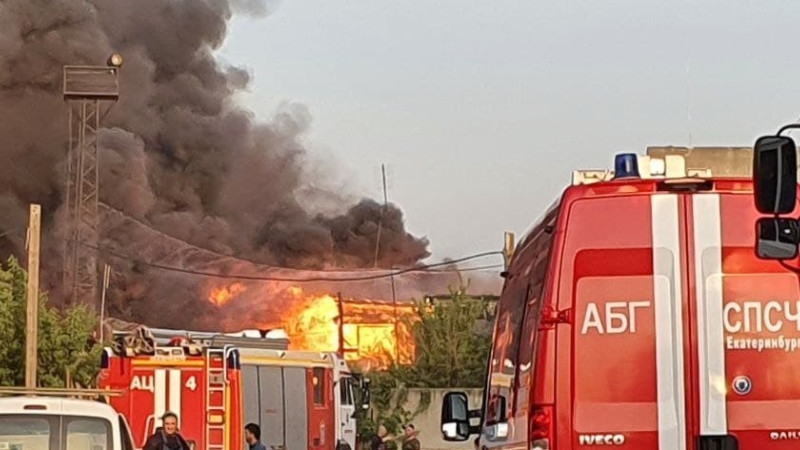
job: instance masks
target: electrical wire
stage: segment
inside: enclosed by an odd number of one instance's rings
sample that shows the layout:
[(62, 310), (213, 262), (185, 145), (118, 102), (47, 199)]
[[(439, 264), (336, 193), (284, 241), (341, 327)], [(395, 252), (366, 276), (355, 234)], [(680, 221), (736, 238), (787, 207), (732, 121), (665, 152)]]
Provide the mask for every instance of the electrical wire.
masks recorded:
[[(300, 278), (273, 276), (263, 276), (232, 274), (224, 274), (188, 269), (149, 262), (108, 249), (101, 248), (87, 243), (80, 243), (82, 245), (115, 258), (122, 259), (155, 269), (179, 273), (216, 278), (238, 280), (303, 283), (310, 282), (342, 282), (365, 281), (382, 279), (413, 272), (432, 272), (431, 268), (441, 267), (495, 255), (502, 255), (502, 251), (492, 251), (474, 254), (444, 262), (423, 265), (381, 274), (350, 277), (310, 277)], [(456, 273), (459, 269), (451, 269)], [(476, 270), (485, 268), (472, 268)], [(466, 268), (459, 271), (466, 271)]]
[[(155, 229), (146, 223), (125, 213), (125, 212), (103, 202), (99, 202), (99, 206), (125, 219), (128, 223), (132, 223), (164, 238), (183, 245), (188, 249), (192, 249), (202, 253), (215, 256), (221, 259), (231, 259), (239, 262), (248, 263), (257, 266), (265, 271), (274, 270), (299, 270), (296, 269), (260, 263), (240, 256), (234, 256), (217, 252), (206, 248), (197, 246)], [(367, 268), (337, 269), (325, 268), (314, 271), (320, 273), (375, 273), (383, 269)]]

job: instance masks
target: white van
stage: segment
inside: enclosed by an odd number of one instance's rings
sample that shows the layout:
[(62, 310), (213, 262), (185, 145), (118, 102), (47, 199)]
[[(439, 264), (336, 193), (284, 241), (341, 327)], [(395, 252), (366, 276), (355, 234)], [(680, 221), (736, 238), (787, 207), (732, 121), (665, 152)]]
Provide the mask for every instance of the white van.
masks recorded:
[(127, 421), (110, 406), (99, 401), (66, 398), (34, 396), (15, 396), (0, 398), (0, 450), (135, 450)]

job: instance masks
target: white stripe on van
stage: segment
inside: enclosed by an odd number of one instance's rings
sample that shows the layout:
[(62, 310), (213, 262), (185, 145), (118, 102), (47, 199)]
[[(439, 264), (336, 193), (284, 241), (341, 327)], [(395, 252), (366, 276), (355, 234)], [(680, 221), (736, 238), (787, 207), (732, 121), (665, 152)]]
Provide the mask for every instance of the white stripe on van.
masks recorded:
[(686, 450), (685, 416), (685, 398), (682, 313), (682, 281), (680, 261), (680, 248), (678, 198), (675, 194), (656, 194), (651, 196), (651, 206), (653, 254), (657, 384), (658, 438), (660, 450)]
[(162, 426), (162, 422), (161, 418), (166, 411), (166, 370), (162, 369), (156, 369), (154, 372), (154, 414), (156, 427)]
[(696, 295), (697, 307), (699, 393), (700, 433), (704, 435), (728, 435), (725, 386), (725, 354), (724, 350), (722, 276), (720, 194), (694, 194), (693, 198), (694, 250)]
[(169, 369), (169, 400), (168, 407), (170, 411), (176, 413), (179, 417), (181, 414), (181, 371), (177, 369)]

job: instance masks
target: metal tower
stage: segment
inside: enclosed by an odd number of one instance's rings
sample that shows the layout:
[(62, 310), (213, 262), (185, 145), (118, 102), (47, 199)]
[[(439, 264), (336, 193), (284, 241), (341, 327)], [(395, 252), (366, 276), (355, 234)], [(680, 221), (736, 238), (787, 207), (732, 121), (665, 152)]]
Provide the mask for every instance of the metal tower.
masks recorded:
[(97, 303), (98, 273), (97, 257), (99, 220), (98, 211), (99, 194), (97, 134), (100, 126), (101, 102), (117, 102), (119, 95), (118, 72), (123, 60), (117, 53), (109, 58), (106, 66), (63, 66), (63, 96), (69, 107), (69, 148), (67, 169), (68, 173), (66, 195), (69, 232), (67, 236), (63, 270), (64, 288), (68, 304), (82, 303), (95, 307)]

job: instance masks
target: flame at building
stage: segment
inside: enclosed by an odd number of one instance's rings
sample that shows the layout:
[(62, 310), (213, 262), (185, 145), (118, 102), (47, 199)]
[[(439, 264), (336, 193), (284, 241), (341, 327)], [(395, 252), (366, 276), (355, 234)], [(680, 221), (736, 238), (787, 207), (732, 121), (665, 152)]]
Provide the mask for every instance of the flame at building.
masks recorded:
[[(415, 305), (407, 302), (390, 303), (385, 301), (345, 298), (328, 294), (308, 294), (300, 287), (292, 286), (282, 290), (270, 290), (284, 306), (273, 320), (253, 324), (261, 329), (283, 328), (289, 336), (291, 349), (342, 352), (345, 358), (366, 370), (384, 368), (393, 362), (404, 364), (412, 364), (415, 354), (415, 345), (410, 325), (416, 316)], [(228, 286), (212, 288), (208, 298), (209, 302), (219, 307), (223, 307), (234, 301), (248, 289), (243, 284), (235, 283)]]

